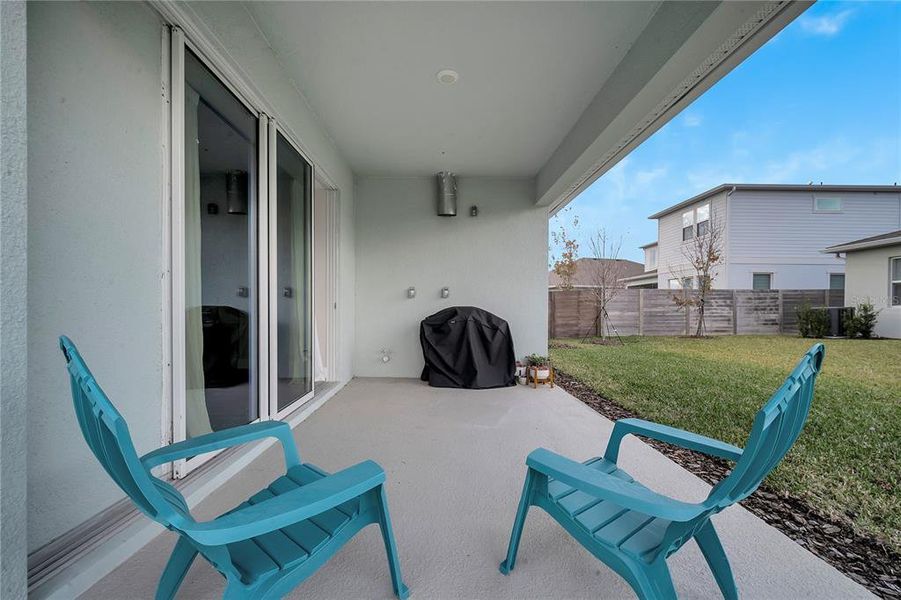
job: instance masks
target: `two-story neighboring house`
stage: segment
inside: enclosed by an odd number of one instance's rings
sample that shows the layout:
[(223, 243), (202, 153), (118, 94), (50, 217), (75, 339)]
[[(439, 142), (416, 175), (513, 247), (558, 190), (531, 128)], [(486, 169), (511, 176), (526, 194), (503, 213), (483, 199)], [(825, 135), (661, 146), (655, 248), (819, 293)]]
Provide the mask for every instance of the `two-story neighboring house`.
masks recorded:
[(626, 288), (645, 288), (654, 289), (658, 288), (658, 242), (653, 242), (640, 247), (644, 252), (645, 257), (644, 264), (644, 271), (623, 279)]
[(656, 247), (657, 284), (661, 288), (677, 288), (698, 285), (687, 256), (696, 236), (704, 235), (713, 228), (719, 228), (722, 260), (714, 270), (712, 287), (718, 289), (844, 289), (845, 259), (820, 252), (824, 247), (882, 233), (888, 229), (901, 228), (901, 186), (846, 185), (723, 184), (650, 216), (658, 221), (658, 241)]

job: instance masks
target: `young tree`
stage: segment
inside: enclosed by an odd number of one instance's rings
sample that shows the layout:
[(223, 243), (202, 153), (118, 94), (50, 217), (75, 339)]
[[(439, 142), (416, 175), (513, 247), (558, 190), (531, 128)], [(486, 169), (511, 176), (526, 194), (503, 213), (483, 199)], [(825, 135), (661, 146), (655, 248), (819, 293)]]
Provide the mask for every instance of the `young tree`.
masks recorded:
[[(567, 213), (572, 209), (568, 207), (553, 217), (555, 221), (559, 224), (558, 228), (551, 231), (551, 250), (550, 254), (551, 269), (560, 278), (560, 289), (571, 289), (576, 270), (576, 261), (578, 257), (579, 244), (575, 237), (575, 232), (578, 228), (579, 220), (577, 215), (571, 217), (567, 222)], [(559, 258), (554, 254), (559, 251)]]
[(611, 330), (615, 331), (609, 317), (607, 307), (623, 287), (622, 279), (625, 273), (624, 265), (619, 258), (622, 245), (622, 237), (612, 241), (608, 236), (606, 230), (602, 228), (591, 238), (589, 243), (592, 255), (594, 259), (591, 272), (591, 279), (596, 308), (595, 324), (597, 332), (602, 339), (607, 339)]
[[(723, 261), (723, 224), (712, 211), (704, 229), (696, 226), (693, 238), (683, 246), (682, 255), (686, 262), (681, 271), (693, 274), (687, 279), (693, 283), (689, 289), (684, 284), (681, 294), (673, 294), (673, 300), (676, 305), (688, 309), (696, 309), (697, 324), (694, 336), (700, 337), (706, 334), (705, 315), (705, 306), (715, 278), (715, 268)], [(680, 270), (669, 269), (674, 273)], [(680, 277), (684, 282), (686, 278)]]

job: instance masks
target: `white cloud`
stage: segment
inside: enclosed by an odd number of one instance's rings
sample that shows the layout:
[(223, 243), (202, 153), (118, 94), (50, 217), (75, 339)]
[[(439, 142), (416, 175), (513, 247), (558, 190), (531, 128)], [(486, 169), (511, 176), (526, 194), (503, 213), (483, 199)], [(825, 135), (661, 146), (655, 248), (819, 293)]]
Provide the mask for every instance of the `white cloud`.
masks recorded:
[(803, 15), (800, 19), (800, 25), (803, 31), (810, 34), (830, 37), (839, 33), (847, 22), (853, 12), (850, 10), (844, 10), (839, 12), (816, 17)]
[[(590, 256), (589, 239), (603, 227), (614, 238), (623, 237), (622, 257), (640, 259), (642, 255), (636, 245), (652, 240), (655, 234), (654, 224), (645, 221), (645, 217), (655, 210), (651, 207), (659, 203), (660, 187), (670, 174), (670, 164), (664, 163), (649, 164), (640, 169), (632, 156), (627, 156), (611, 168), (608, 172), (589, 187), (572, 206), (579, 219), (578, 231), (572, 230), (580, 245), (579, 256)], [(634, 231), (627, 224), (637, 222), (639, 231)], [(551, 254), (558, 255), (560, 250), (552, 245)]]
[(696, 127), (700, 126), (703, 122), (703, 116), (697, 113), (686, 113), (682, 119), (682, 124), (686, 127)]
[(781, 160), (768, 162), (764, 170), (764, 175), (766, 182), (775, 183), (790, 183), (811, 181), (830, 180), (831, 173), (838, 167), (848, 165), (863, 155), (863, 149), (842, 139), (836, 138), (806, 150), (791, 152)]
[(724, 183), (804, 183), (811, 182), (844, 183), (836, 179), (836, 173), (858, 173), (858, 177), (866, 178), (867, 168), (873, 165), (883, 165), (899, 160), (898, 144), (893, 140), (871, 140), (866, 143), (855, 142), (841, 137), (832, 138), (810, 147), (792, 150), (778, 156), (763, 151), (759, 145), (749, 145), (750, 140), (744, 132), (734, 132), (731, 160), (707, 161), (693, 165), (684, 174), (684, 185), (674, 185), (673, 192), (680, 192), (688, 196)]

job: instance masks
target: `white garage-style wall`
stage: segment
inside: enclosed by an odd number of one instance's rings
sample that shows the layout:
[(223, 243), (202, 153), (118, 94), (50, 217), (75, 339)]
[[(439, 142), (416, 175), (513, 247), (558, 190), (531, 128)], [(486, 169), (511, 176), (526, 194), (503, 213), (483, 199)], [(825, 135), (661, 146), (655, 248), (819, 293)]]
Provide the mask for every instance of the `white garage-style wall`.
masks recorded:
[[(163, 166), (169, 155), (162, 142), (168, 121), (161, 97), (164, 19), (147, 3), (29, 3), (28, 8), (28, 171), (28, 263), (28, 550), (32, 552), (112, 505), (123, 495), (105, 475), (81, 438), (72, 408), (68, 380), (56, 339), (63, 332), (74, 339), (105, 389), (128, 421), (138, 452), (146, 452), (161, 445), (165, 375), (164, 220), (167, 203)], [(263, 39), (243, 27), (239, 36), (231, 27), (244, 12), (240, 5), (225, 5), (209, 16), (204, 32), (233, 62), (234, 69), (252, 85), (272, 113), (303, 142), (308, 153), (339, 190), (342, 226), (339, 304), (341, 325), (340, 379), (352, 377), (353, 317), (353, 175)]]
[[(534, 187), (532, 179), (459, 178), (458, 183), (458, 215), (450, 218), (436, 215), (436, 180), (432, 177), (406, 178), (362, 178), (357, 181), (356, 230), (357, 256), (356, 278), (357, 304), (355, 370), (358, 376), (417, 377), (423, 365), (419, 339), (419, 323), (424, 317), (454, 304), (478, 306), (499, 315), (510, 323), (517, 355), (547, 352), (547, 209), (534, 205)], [(451, 297), (442, 300), (439, 290), (448, 286)], [(382, 348), (390, 351), (390, 362), (382, 363)], [(416, 287), (416, 297), (409, 300), (406, 289)], [(469, 213), (472, 205), (478, 206), (478, 217), (471, 217)]]
[(892, 258), (901, 257), (901, 244), (885, 247), (851, 251), (846, 254), (846, 273), (845, 286), (846, 304), (853, 305), (866, 302), (873, 304), (874, 308), (879, 311), (875, 333), (881, 337), (901, 338), (901, 306), (892, 305), (890, 278), (890, 262)]

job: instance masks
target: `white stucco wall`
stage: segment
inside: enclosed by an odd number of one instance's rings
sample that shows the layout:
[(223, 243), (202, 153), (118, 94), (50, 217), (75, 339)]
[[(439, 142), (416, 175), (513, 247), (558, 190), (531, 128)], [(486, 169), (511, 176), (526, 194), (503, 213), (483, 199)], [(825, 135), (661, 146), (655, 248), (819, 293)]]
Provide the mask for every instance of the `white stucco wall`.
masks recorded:
[[(357, 181), (356, 233), (357, 249), (357, 342), (355, 350), (356, 376), (418, 377), (423, 366), (419, 337), (419, 322), (428, 315), (453, 305), (474, 305), (492, 312), (509, 321), (517, 355), (547, 352), (547, 210), (534, 205), (532, 180), (460, 178), (458, 182), (458, 215), (453, 218), (436, 216), (436, 184), (433, 177), (417, 178), (362, 178)], [(391, 362), (382, 363), (380, 349), (391, 350)], [(450, 287), (450, 298), (441, 300), (440, 289)], [(471, 204), (479, 207), (478, 217), (468, 216)], [(405, 294), (411, 285), (418, 291), (414, 300)]]
[(77, 343), (105, 389), (128, 420), (137, 450), (144, 453), (160, 445), (162, 384), (161, 193), (161, 22), (148, 5), (121, 3), (30, 3), (28, 7), (29, 215), (29, 299), (28, 524), (29, 550), (35, 549), (110, 505), (122, 495), (92, 456), (78, 430), (57, 337), (65, 332)]
[[(55, 338), (63, 332), (71, 336), (80, 347), (99, 380), (128, 421), (139, 453), (160, 446), (162, 422), (163, 268), (162, 263), (163, 165), (167, 157), (160, 142), (165, 121), (161, 100), (162, 18), (146, 3), (97, 3), (29, 3), (28, 8), (28, 73), (29, 153), (28, 262), (28, 457), (28, 547), (31, 552), (111, 505), (123, 496), (98, 465), (81, 438), (72, 409), (67, 377)], [(354, 255), (353, 180), (351, 172), (301, 96), (281, 70), (279, 63), (239, 4), (219, 3), (197, 8), (240, 71), (293, 132), (339, 190), (342, 213), (340, 284), (341, 337), (340, 374), (345, 381), (352, 376)]]
[(889, 258), (901, 257), (901, 244), (889, 247), (849, 252), (846, 259), (846, 278), (845, 282), (846, 304), (855, 305), (861, 302), (871, 302), (876, 309), (881, 311), (878, 316), (876, 334), (883, 337), (901, 338), (901, 306), (891, 306), (889, 276)]
[(26, 593), (26, 474), (27, 454), (22, 450), (26, 447), (27, 381), (27, 226), (26, 59), (26, 9), (25, 2), (0, 2), (0, 340), (0, 471), (0, 598), (24, 598)]

